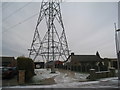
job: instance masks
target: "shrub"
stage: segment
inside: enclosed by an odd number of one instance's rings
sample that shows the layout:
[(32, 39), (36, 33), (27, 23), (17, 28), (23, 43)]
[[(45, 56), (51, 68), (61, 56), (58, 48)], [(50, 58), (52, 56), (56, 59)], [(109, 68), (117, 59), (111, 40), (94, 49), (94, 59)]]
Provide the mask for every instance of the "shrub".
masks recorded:
[(17, 60), (17, 69), (20, 70), (25, 70), (25, 81), (28, 81), (33, 75), (34, 77), (34, 63), (32, 59), (24, 57), (18, 57)]

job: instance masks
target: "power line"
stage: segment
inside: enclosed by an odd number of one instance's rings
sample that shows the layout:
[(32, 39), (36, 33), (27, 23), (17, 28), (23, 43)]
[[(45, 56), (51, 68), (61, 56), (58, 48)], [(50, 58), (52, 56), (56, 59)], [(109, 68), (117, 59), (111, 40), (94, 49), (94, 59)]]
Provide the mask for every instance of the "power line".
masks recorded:
[[(18, 25), (22, 24), (31, 19), (37, 15), (39, 14), (37, 13), (29, 17), (18, 23), (5, 30), (3, 33), (13, 28), (18, 26)], [(28, 3), (26, 4), (22, 7), (18, 9), (14, 12), (4, 19), (2, 20), (5, 20), (12, 16), (13, 15), (15, 15), (13, 14), (19, 11), (29, 5), (31, 3)], [(21, 37), (21, 36), (17, 34), (17, 37), (18, 35), (20, 39), (26, 41), (24, 42), (28, 41), (22, 38), (24, 37)], [(27, 44), (27, 43), (26, 42), (26, 44)]]
[(14, 34), (18, 37), (20, 38), (18, 39), (24, 40), (27, 45), (28, 45), (28, 40), (27, 40), (19, 35), (18, 33), (14, 32)]
[(4, 31), (1, 32), (4, 33), (9, 30), (16, 27), (17, 26), (24, 23), (29, 20), (33, 18), (34, 17), (40, 13), (37, 13), (33, 15), (22, 21), (12, 26)]
[(4, 21), (8, 19), (8, 18), (12, 16), (16, 13), (30, 4), (32, 2), (30, 2), (26, 4), (12, 13), (2, 20)]

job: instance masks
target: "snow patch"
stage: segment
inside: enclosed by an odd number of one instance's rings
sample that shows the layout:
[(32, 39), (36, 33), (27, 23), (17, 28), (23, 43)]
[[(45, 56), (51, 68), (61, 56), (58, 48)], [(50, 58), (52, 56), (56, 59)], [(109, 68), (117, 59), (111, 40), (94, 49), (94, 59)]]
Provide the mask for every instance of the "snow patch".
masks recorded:
[(56, 73), (51, 73), (51, 71), (46, 69), (35, 69), (35, 74), (37, 75), (33, 76), (34, 77), (30, 80), (35, 83), (41, 82), (39, 81), (41, 80), (54, 77), (60, 74), (60, 72), (56, 71)]
[(81, 80), (85, 80), (89, 75), (89, 74), (77, 73), (75, 73), (75, 78)]

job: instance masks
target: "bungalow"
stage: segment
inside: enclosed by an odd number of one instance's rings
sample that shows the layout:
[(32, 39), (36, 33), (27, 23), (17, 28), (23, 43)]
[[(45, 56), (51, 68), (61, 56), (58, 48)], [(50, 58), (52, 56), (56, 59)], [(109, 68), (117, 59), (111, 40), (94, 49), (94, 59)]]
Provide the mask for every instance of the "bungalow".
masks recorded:
[(113, 67), (116, 69), (118, 68), (118, 64), (116, 63), (118, 63), (117, 58), (104, 58), (104, 62), (107, 67), (108, 65), (108, 68)]
[(63, 61), (61, 61), (57, 60), (56, 62), (55, 60), (55, 68), (62, 68), (63, 66)]
[(54, 61), (50, 61), (46, 63), (46, 67), (49, 68), (51, 68), (53, 65), (54, 63), (55, 68), (62, 68), (63, 66), (63, 62), (58, 60)]
[(107, 70), (107, 67), (104, 66), (103, 61), (103, 60), (100, 56), (98, 52), (97, 51), (96, 55), (75, 55), (74, 53), (70, 53), (72, 54), (70, 55), (65, 63), (66, 68), (70, 70), (78, 71), (83, 72), (88, 72), (90, 68), (91, 69), (92, 68), (96, 70), (97, 71)]

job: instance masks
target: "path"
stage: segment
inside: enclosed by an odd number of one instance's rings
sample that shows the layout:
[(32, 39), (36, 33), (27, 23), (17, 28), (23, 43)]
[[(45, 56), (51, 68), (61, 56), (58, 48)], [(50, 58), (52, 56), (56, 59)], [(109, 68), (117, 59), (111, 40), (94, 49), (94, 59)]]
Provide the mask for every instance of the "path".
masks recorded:
[(49, 84), (55, 84), (66, 83), (79, 82), (81, 80), (82, 81), (86, 81), (86, 76), (87, 78), (88, 74), (84, 74), (76, 73), (72, 71), (60, 69), (56, 70), (56, 73), (52, 73), (51, 75), (50, 70), (42, 69), (37, 69), (35, 70), (36, 76), (34, 76), (31, 80), (32, 84), (40, 84), (49, 85), (47, 84), (51, 85)]

